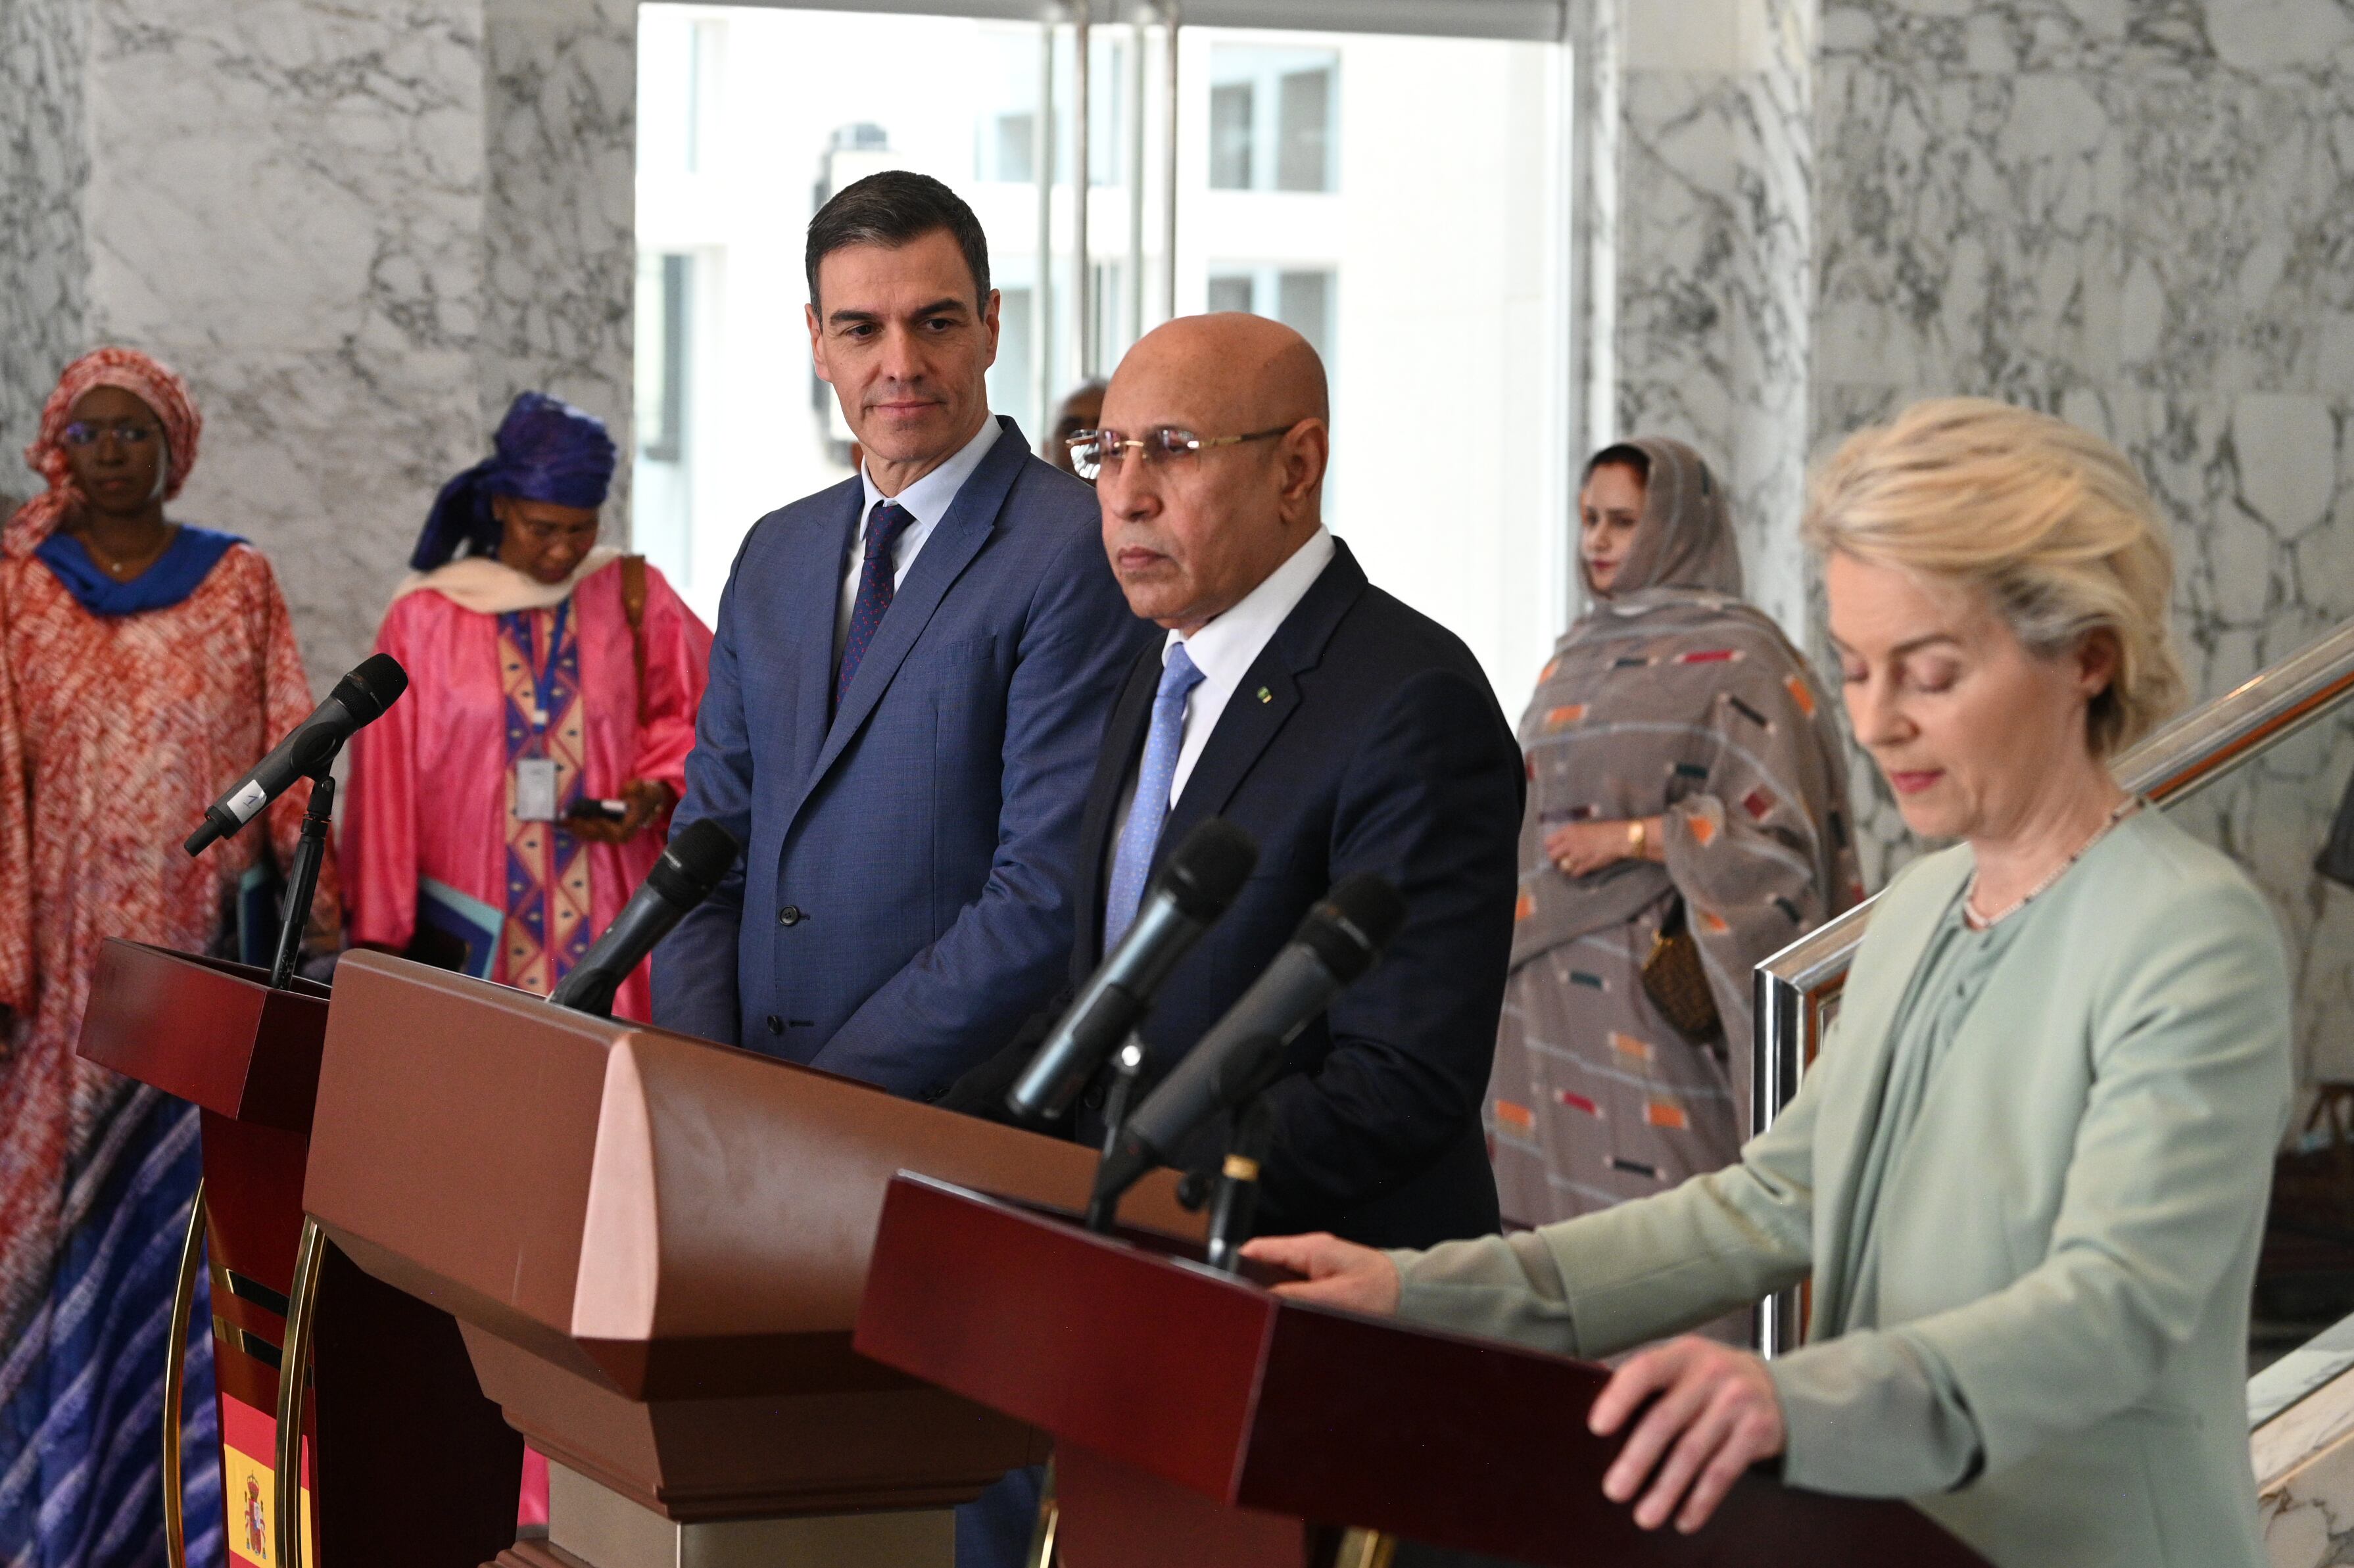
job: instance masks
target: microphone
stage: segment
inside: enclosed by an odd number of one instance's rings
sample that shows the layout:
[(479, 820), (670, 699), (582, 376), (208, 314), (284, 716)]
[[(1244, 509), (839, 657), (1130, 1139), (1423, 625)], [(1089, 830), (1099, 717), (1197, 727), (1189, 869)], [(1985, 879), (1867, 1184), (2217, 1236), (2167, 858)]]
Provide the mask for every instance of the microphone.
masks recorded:
[(1146, 1015), (1158, 987), (1199, 937), (1225, 911), (1256, 865), (1258, 849), (1248, 833), (1222, 819), (1210, 818), (1188, 833), (1148, 888), (1136, 919), (1061, 1019), (1008, 1093), (1006, 1104), (1020, 1121), (1061, 1118), (1101, 1065)]
[(1393, 884), (1377, 874), (1365, 872), (1344, 878), (1306, 916), (1292, 939), (1248, 990), (1129, 1118), (1117, 1145), (1099, 1166), (1096, 1187), (1098, 1199), (1116, 1198), (1156, 1165), (1163, 1164), (1204, 1123), (1260, 1093), (1278, 1067), (1283, 1050), (1343, 989), (1369, 970), (1405, 921), (1405, 903)]
[(295, 782), (322, 771), (351, 736), (381, 715), (407, 690), (409, 676), (389, 653), (373, 654), (341, 678), (328, 696), (255, 767), (208, 806), (203, 822), (185, 842), (186, 854), (196, 856), (217, 839), (232, 835)]
[(716, 889), (741, 854), (741, 846), (726, 829), (707, 818), (692, 824), (671, 842), (623, 909), (556, 988), (549, 999), (553, 1004), (600, 1016), (610, 1016), (614, 996), (626, 978), (672, 928)]

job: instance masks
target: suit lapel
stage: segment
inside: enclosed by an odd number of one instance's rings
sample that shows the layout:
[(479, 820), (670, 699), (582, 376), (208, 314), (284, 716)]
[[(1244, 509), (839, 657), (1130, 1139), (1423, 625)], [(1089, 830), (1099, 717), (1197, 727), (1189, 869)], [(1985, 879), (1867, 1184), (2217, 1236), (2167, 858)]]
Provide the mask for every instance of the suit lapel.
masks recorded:
[(795, 669), (796, 698), (790, 779), (809, 779), (826, 738), (831, 688), (834, 676), (834, 631), (838, 620), (841, 583), (864, 493), (855, 476), (843, 486), (837, 514), (808, 531), (781, 575), (780, 596), (788, 601), (780, 623), (797, 631), (802, 650)]
[[(1837, 1048), (1842, 1054), (1870, 1053), (1868, 1063), (1852, 1057), (1841, 1065), (1839, 1092), (1821, 1106), (1815, 1170), (1836, 1171), (1836, 1184), (1819, 1194), (1815, 1224), (1816, 1246), (1811, 1331), (1832, 1332), (1846, 1319), (1853, 1282), (1854, 1208), (1873, 1126), (1877, 1121), (1894, 1049), (1891, 1031), (1943, 912), (1969, 872), (1968, 858), (1956, 855), (1950, 863), (1925, 867), (1884, 894), (1841, 999)], [(1884, 947), (1872, 942), (1874, 933), (1888, 938)]]
[(1155, 641), (1140, 656), (1108, 720), (1082, 818), (1075, 886), (1077, 903), (1073, 967), (1073, 986), (1083, 985), (1100, 959), (1104, 898), (1104, 868), (1109, 852), (1112, 825), (1122, 794), (1143, 744), (1161, 673), (1162, 642)]
[(1367, 587), (1367, 578), (1344, 544), (1337, 542), (1334, 556), (1254, 661), (1227, 704), (1172, 809), (1155, 850), (1155, 867), (1196, 824), (1223, 811), (1301, 701), (1297, 675), (1315, 667), (1338, 624)]
[(1025, 441), (1009, 421), (1002, 421), (1002, 433), (960, 491), (925, 543), (874, 636), (824, 737), (801, 797), (805, 801), (865, 723), (955, 581), (986, 544), (1021, 466), (1029, 458)]

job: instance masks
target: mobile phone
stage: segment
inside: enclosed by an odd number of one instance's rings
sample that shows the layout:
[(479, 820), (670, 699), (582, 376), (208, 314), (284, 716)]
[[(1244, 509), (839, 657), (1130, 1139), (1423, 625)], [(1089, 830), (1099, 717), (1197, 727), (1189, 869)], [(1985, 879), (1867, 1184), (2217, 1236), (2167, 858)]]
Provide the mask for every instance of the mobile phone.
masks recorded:
[(566, 814), (569, 818), (618, 821), (625, 820), (628, 814), (628, 806), (625, 800), (582, 797), (571, 804)]

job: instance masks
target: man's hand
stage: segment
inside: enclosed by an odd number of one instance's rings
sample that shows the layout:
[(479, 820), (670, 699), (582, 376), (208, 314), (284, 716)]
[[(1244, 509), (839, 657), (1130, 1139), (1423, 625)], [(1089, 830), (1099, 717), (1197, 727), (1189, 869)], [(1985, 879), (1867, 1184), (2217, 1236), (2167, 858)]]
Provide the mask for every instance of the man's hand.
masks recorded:
[(1402, 1286), (1396, 1267), (1384, 1253), (1341, 1240), (1325, 1232), (1301, 1235), (1257, 1238), (1242, 1248), (1244, 1257), (1307, 1276), (1304, 1280), (1276, 1286), (1276, 1294), (1293, 1299), (1383, 1316), (1395, 1313)]
[(619, 821), (592, 816), (567, 816), (563, 824), (567, 832), (582, 840), (616, 845), (630, 842), (652, 821), (674, 803), (675, 796), (669, 784), (655, 780), (631, 779), (622, 786), (620, 797), (626, 807), (626, 814)]
[(1707, 1520), (1736, 1479), (1754, 1464), (1782, 1453), (1787, 1433), (1774, 1384), (1761, 1358), (1712, 1340), (1687, 1336), (1641, 1352), (1617, 1369), (1589, 1413), (1589, 1428), (1599, 1436), (1616, 1433), (1635, 1411), (1657, 1394), (1603, 1478), (1603, 1491), (1613, 1502), (1629, 1502), (1657, 1467), (1657, 1475), (1633, 1512), (1637, 1525), (1655, 1530), (1674, 1515), (1678, 1531), (1691, 1534)]

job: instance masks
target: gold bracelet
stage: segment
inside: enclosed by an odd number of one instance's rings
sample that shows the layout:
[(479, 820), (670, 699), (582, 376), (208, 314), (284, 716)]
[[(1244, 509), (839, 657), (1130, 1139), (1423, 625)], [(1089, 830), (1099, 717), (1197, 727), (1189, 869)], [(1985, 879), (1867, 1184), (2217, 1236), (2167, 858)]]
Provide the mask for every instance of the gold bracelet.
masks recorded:
[(1641, 859), (1646, 858), (1647, 840), (1647, 827), (1644, 819), (1630, 820), (1628, 831), (1629, 858)]

